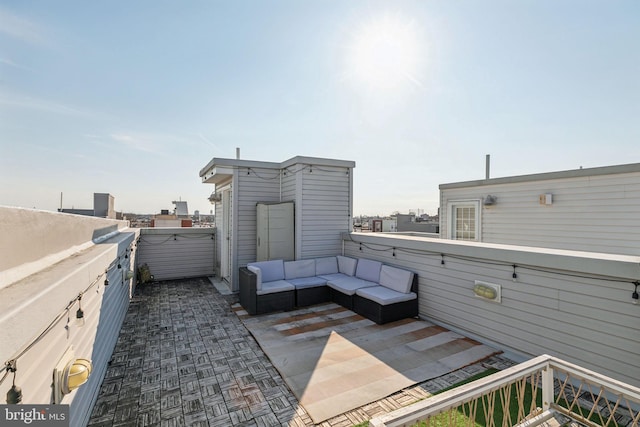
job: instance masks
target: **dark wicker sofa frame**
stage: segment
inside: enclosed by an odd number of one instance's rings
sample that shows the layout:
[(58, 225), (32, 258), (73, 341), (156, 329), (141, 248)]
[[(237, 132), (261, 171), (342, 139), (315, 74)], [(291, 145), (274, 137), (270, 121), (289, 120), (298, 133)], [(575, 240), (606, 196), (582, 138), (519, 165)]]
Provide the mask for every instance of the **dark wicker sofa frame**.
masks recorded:
[(285, 291), (262, 295), (257, 295), (257, 276), (245, 267), (239, 268), (240, 303), (245, 310), (251, 315), (261, 314), (276, 311), (289, 311), (294, 309), (295, 305), (295, 290)]
[(330, 289), (325, 283), (325, 285), (296, 289), (295, 305), (298, 307), (303, 307), (328, 302), (331, 300), (330, 295)]
[[(406, 318), (418, 317), (418, 298), (411, 300), (387, 305), (383, 305), (355, 294), (352, 298), (353, 305), (352, 310), (358, 314), (371, 320), (378, 324), (382, 324)], [(414, 273), (411, 291), (418, 294), (418, 276)]]

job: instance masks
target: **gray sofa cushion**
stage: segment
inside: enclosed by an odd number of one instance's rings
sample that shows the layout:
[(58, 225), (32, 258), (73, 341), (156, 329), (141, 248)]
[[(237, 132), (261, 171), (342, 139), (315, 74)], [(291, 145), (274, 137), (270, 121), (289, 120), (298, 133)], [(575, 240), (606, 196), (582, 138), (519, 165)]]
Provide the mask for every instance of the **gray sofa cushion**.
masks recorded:
[(251, 263), (250, 262), (247, 266), (255, 267), (260, 268), (262, 275), (262, 282), (269, 282), (278, 280), (282, 280), (285, 278), (284, 269), (284, 260), (272, 260), (270, 261), (263, 261)]
[(338, 265), (338, 261), (336, 256), (330, 256), (332, 257), (315, 258), (315, 275), (320, 276), (330, 274), (336, 274), (339, 272)]
[(410, 272), (410, 271), (386, 265), (381, 266), (379, 284), (395, 291), (403, 293), (410, 293), (413, 280), (414, 273)]
[(378, 284), (380, 278), (380, 274), (382, 263), (378, 261), (360, 258), (358, 259), (356, 271), (355, 276), (361, 279), (369, 281), (374, 282)]
[(381, 305), (388, 305), (401, 302), (412, 300), (417, 298), (417, 294), (411, 292), (407, 293), (399, 292), (384, 286), (376, 286), (372, 287), (362, 288), (356, 291), (356, 294), (361, 297), (366, 298)]
[(354, 277), (347, 277), (343, 278), (340, 278), (333, 280), (328, 281), (327, 284), (330, 287), (346, 295), (355, 295), (356, 290), (367, 287), (379, 286), (378, 283), (373, 282)]
[(349, 276), (354, 276), (356, 271), (357, 259), (352, 258), (343, 256), (336, 256), (338, 264), (338, 272), (345, 274)]
[(313, 287), (323, 286), (327, 284), (327, 280), (321, 277), (317, 277), (313, 276), (314, 277), (307, 277), (291, 279), (287, 279), (286, 281), (294, 285), (296, 289), (310, 288)]
[(301, 278), (308, 277), (312, 277), (316, 275), (316, 262), (314, 259), (307, 260), (288, 261), (284, 262), (284, 276), (285, 280)]
[(295, 291), (295, 286), (287, 281), (281, 280), (277, 280), (275, 281), (267, 282), (263, 282), (260, 290), (256, 290), (256, 295), (263, 295), (281, 292), (288, 291)]

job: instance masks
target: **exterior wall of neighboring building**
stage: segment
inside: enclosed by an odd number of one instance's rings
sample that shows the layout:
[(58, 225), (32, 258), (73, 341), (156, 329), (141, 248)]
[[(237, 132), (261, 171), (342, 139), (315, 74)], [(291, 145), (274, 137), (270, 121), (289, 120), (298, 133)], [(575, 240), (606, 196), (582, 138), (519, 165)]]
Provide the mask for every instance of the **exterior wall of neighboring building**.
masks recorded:
[[(23, 403), (52, 404), (52, 381), (54, 369), (71, 347), (75, 358), (86, 358), (92, 360), (93, 370), (87, 383), (64, 397), (61, 403), (70, 405), (70, 426), (83, 426), (87, 424), (122, 324), (133, 288), (133, 280), (126, 277), (125, 272), (134, 269), (136, 251), (134, 243), (139, 231), (128, 228), (126, 222), (40, 211), (9, 208), (0, 208), (0, 217), (2, 234), (0, 269), (0, 361), (17, 360), (16, 385), (22, 388)], [(12, 384), (10, 377), (0, 385), (0, 395), (5, 396)], [(77, 300), (80, 294), (84, 315), (82, 322), (76, 322), (76, 311), (81, 306)], [(110, 285), (104, 286), (105, 277)]]
[[(640, 164), (634, 164), (559, 172), (440, 185), (441, 204), (440, 229), (442, 238), (451, 239), (451, 207), (458, 201), (476, 201), (480, 211), (479, 240), (484, 242), (621, 254), (640, 255), (640, 229), (637, 225), (637, 219), (640, 215)], [(494, 196), (494, 204), (484, 205), (487, 196)]]
[[(374, 233), (352, 233), (344, 240), (346, 256), (372, 259), (414, 271), (419, 277), (419, 312), (421, 317), (511, 353), (510, 356), (522, 359), (543, 354), (550, 354), (636, 386), (640, 386), (640, 366), (634, 356), (640, 351), (640, 307), (632, 298), (640, 257), (468, 242)], [(473, 291), (476, 280), (501, 286), (501, 303), (489, 301), (475, 295)]]
[(98, 217), (114, 219), (116, 218), (115, 205), (114, 196), (107, 193), (94, 193), (94, 215)]

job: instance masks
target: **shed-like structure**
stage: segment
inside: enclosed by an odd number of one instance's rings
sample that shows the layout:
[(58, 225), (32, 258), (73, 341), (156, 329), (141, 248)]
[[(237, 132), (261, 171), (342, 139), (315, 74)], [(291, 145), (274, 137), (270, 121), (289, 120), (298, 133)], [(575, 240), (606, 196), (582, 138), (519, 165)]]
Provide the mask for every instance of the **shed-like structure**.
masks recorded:
[(213, 158), (200, 172), (201, 182), (216, 185), (210, 199), (215, 205), (215, 222), (217, 238), (216, 269), (220, 277), (227, 281), (232, 291), (238, 291), (238, 268), (257, 260), (257, 203), (294, 202), (294, 213), (295, 259), (301, 259), (340, 254), (342, 249), (341, 233), (352, 231), (353, 185), (353, 175), (354, 161), (297, 156), (281, 163), (222, 158)]

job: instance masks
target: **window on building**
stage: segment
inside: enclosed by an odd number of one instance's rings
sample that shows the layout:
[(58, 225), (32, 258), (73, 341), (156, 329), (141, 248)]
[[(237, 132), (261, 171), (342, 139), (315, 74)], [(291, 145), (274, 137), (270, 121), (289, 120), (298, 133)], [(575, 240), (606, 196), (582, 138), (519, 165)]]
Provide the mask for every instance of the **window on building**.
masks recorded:
[(456, 240), (461, 240), (480, 241), (480, 200), (468, 200), (466, 201), (453, 201), (449, 203), (450, 221), (450, 238)]

